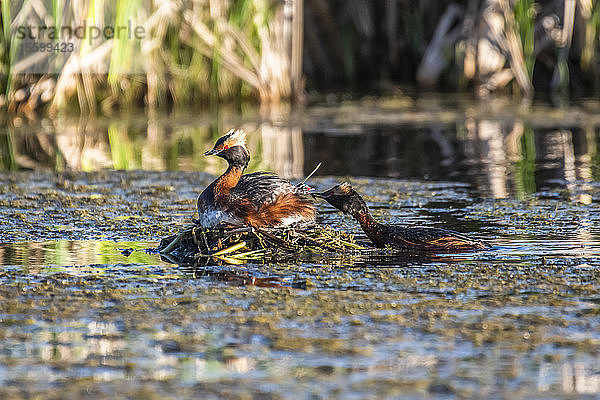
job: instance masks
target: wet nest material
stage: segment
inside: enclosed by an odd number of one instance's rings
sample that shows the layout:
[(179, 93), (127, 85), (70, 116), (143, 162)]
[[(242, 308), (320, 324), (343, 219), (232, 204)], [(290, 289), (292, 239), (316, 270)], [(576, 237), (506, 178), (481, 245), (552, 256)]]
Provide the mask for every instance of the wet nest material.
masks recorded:
[(283, 229), (241, 227), (208, 229), (197, 226), (192, 226), (175, 235), (163, 239), (156, 250), (165, 260), (179, 264), (194, 263), (201, 259), (209, 258), (232, 264), (242, 264), (248, 262), (255, 262), (296, 260), (317, 254), (338, 253), (365, 250), (364, 246), (356, 242), (353, 236), (344, 232), (337, 231), (328, 226), (315, 226), (305, 229), (281, 228)]

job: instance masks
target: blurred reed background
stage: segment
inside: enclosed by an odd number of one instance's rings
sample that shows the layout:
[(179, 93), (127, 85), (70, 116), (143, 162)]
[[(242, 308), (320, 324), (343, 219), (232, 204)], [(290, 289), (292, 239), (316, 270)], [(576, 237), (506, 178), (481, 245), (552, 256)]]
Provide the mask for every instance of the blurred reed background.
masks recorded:
[[(301, 39), (302, 25), (298, 21), (300, 1), (272, 2), (265, 0), (220, 1), (136, 0), (71, 0), (24, 0), (12, 2), (2, 0), (1, 71), (5, 106), (14, 111), (31, 112), (46, 104), (50, 111), (76, 107), (83, 113), (94, 112), (99, 108), (107, 112), (116, 106), (147, 106), (151, 108), (172, 105), (204, 105), (221, 100), (255, 99), (265, 103), (277, 102), (282, 98), (299, 97), (302, 89), (301, 66)], [(29, 60), (18, 60), (17, 48), (23, 44), (15, 33), (18, 26), (125, 26), (143, 27), (145, 35), (141, 40), (133, 40), (125, 35), (106, 40), (101, 39), (76, 41), (73, 52), (58, 74), (36, 74), (18, 73)], [(109, 65), (107, 70), (97, 69), (102, 65)]]
[[(321, 94), (331, 91), (387, 93), (399, 85), (415, 85), (427, 89), (471, 91), (480, 97), (495, 92), (510, 93), (527, 100), (537, 92), (550, 96), (560, 103), (572, 96), (598, 94), (600, 90), (600, 0), (459, 0), (455, 1), (427, 0), (290, 0), (280, 1), (258, 0), (19, 0), (15, 1), (1, 0), (0, 67), (1, 104), (9, 110), (27, 114), (38, 111), (78, 110), (84, 113), (109, 112), (118, 107), (207, 107), (218, 102), (248, 100), (267, 105), (289, 100), (301, 100), (305, 92)], [(144, 28), (145, 37), (138, 41), (123, 38), (75, 43), (75, 50), (57, 74), (19, 74), (27, 60), (17, 58), (17, 50), (22, 44), (14, 33), (17, 27), (26, 24), (50, 26), (117, 25), (128, 21)], [(142, 69), (131, 73), (131, 62), (138, 62)], [(105, 71), (99, 69), (100, 64), (109, 66)]]

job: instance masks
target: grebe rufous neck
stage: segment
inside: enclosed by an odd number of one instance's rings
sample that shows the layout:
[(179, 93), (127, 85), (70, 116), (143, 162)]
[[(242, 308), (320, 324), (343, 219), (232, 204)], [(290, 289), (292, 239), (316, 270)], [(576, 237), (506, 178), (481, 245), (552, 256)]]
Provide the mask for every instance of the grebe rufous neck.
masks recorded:
[(375, 221), (362, 197), (355, 191), (349, 183), (345, 182), (321, 193), (314, 193), (316, 197), (322, 198), (339, 210), (354, 217), (370, 240), (378, 247), (388, 246), (399, 249), (409, 249), (423, 251), (467, 251), (487, 249), (489, 245), (481, 241), (473, 239), (454, 231), (436, 228), (414, 227), (407, 227), (396, 225), (385, 225)]

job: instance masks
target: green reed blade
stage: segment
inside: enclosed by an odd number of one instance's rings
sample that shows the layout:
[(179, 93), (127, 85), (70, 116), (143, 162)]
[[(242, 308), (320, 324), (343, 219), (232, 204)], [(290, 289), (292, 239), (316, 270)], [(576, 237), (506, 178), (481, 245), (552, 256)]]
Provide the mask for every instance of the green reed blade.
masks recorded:
[(127, 31), (127, 33), (117, 32), (120, 28), (125, 27), (129, 28), (130, 21), (135, 21), (135, 17), (141, 4), (141, 0), (118, 0), (117, 5), (117, 9), (115, 21), (115, 35), (113, 39), (113, 46), (111, 54), (108, 77), (108, 81), (111, 86), (116, 87), (119, 78), (127, 71), (131, 68), (133, 60), (133, 43), (130, 37), (131, 32)]
[(53, 0), (52, 3), (52, 12), (56, 30), (59, 31), (62, 25), (62, 19), (64, 7), (64, 0)]
[(8, 43), (9, 39), (11, 36), (10, 25), (11, 27), (11, 14), (10, 1), (6, 0), (0, 0), (1, 4), (0, 6), (1, 8), (2, 20), (3, 28), (3, 32), (5, 43)]

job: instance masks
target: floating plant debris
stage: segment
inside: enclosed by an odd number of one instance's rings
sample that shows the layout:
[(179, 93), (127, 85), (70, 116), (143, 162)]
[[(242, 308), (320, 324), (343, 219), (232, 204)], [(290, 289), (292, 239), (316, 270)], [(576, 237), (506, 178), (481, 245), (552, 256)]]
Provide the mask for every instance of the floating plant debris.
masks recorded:
[(356, 242), (353, 236), (344, 232), (337, 231), (328, 226), (315, 226), (305, 229), (283, 228), (260, 228), (244, 227), (208, 229), (194, 226), (182, 230), (180, 233), (164, 238), (156, 250), (168, 261), (179, 264), (193, 263), (200, 258), (211, 258), (230, 264), (242, 264), (249, 261), (286, 260), (292, 258), (298, 258), (304, 255), (322, 254), (330, 252), (342, 252), (366, 250), (365, 246)]
[(119, 249), (119, 250), (123, 255), (127, 257), (133, 253), (134, 251), (134, 249), (132, 248), (126, 248), (124, 249)]

